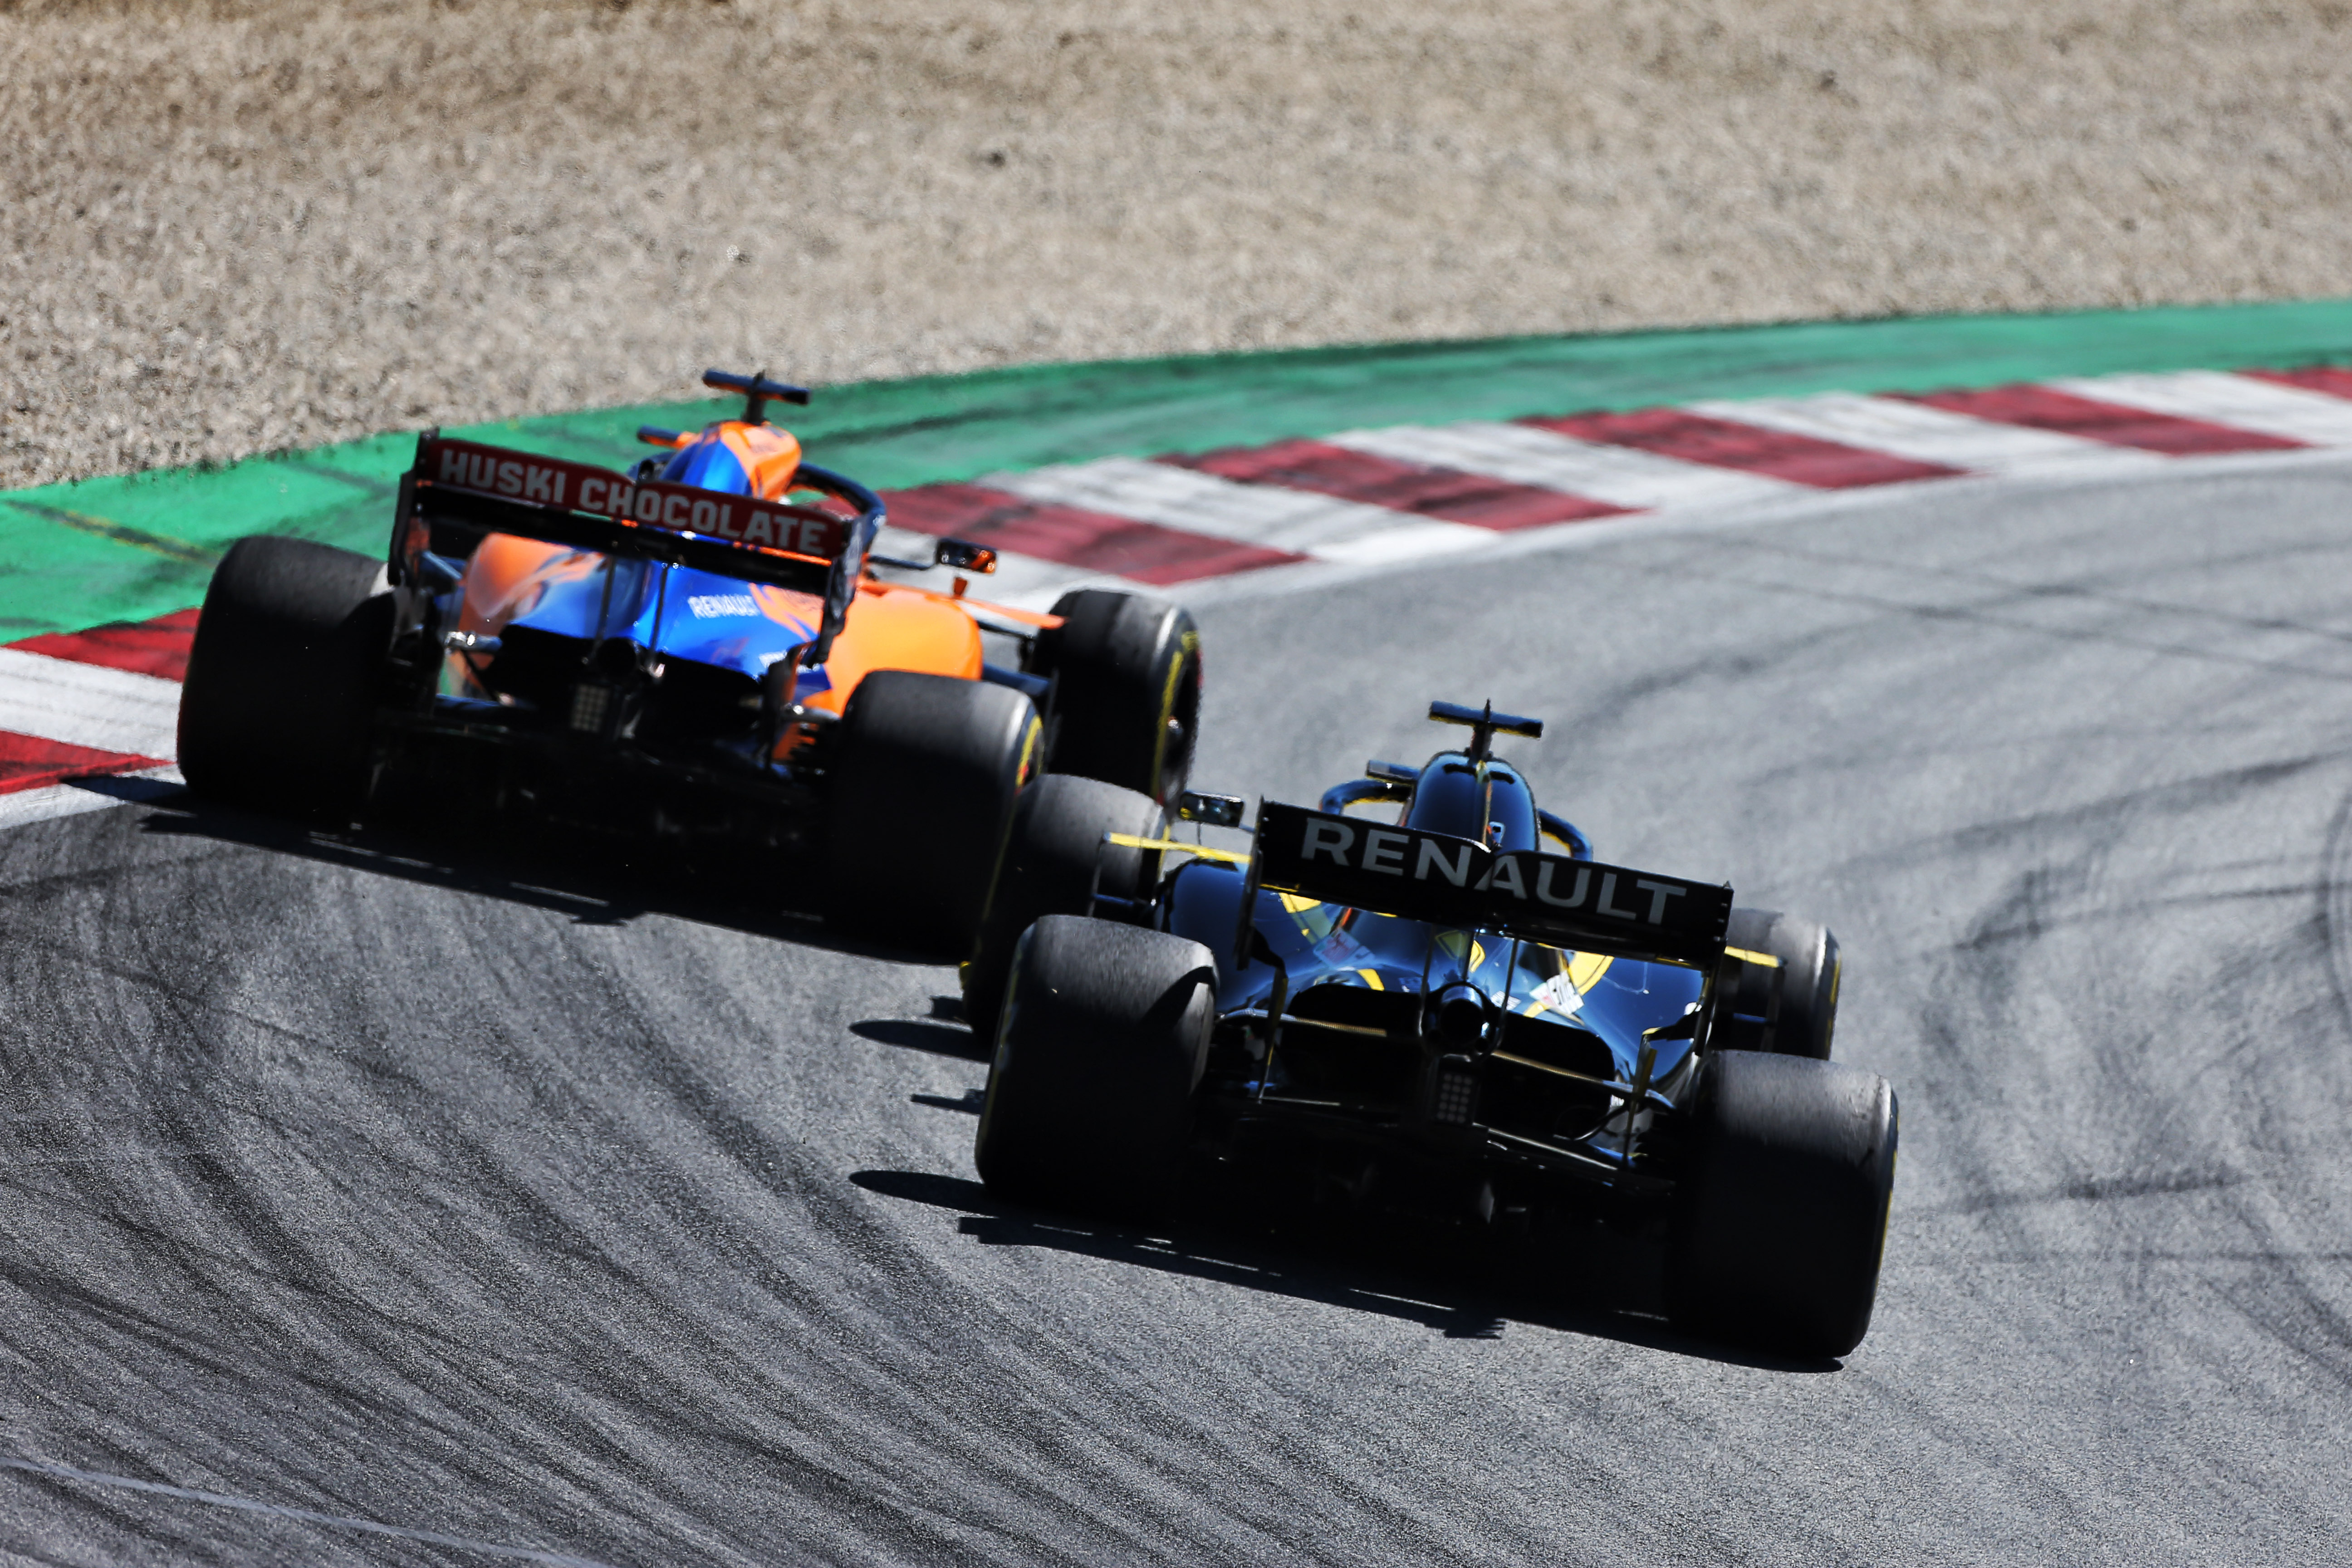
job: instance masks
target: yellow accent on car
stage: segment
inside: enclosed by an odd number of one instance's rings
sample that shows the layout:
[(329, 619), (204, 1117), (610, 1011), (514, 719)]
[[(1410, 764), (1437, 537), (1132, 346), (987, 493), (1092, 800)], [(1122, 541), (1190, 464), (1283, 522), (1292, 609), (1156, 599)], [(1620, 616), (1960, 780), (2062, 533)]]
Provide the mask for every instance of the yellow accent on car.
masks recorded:
[(1774, 955), (1745, 949), (1727, 946), (1724, 951), (1727, 956), (1736, 958), (1743, 962), (1766, 967), (1778, 968), (1781, 966), (1781, 960)]
[[(1167, 838), (1150, 838), (1113, 832), (1105, 834), (1105, 841), (1122, 847), (1167, 852), (1178, 851), (1203, 858), (1238, 865), (1246, 864), (1250, 857), (1245, 853), (1229, 851)], [(1304, 906), (1311, 906), (1315, 900), (1304, 900)]]
[(1024, 732), (1021, 757), (1016, 776), (1017, 785), (1024, 785), (1029, 782), (1043, 732), (1042, 721), (1033, 713)]
[(1165, 763), (1165, 752), (1168, 737), (1166, 725), (1172, 718), (1175, 700), (1181, 672), (1187, 658), (1197, 657), (1200, 640), (1197, 631), (1182, 636), (1176, 656), (1170, 665), (1160, 704), (1160, 728), (1155, 751), (1154, 772), (1156, 777)]

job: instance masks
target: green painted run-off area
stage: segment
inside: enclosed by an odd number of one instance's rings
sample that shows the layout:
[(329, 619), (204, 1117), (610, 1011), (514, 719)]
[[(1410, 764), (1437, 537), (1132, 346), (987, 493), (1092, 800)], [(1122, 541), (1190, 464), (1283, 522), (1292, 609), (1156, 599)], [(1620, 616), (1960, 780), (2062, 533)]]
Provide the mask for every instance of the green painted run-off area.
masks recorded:
[[(2352, 301), (2309, 301), (2026, 316), (1910, 319), (1339, 348), (1031, 367), (829, 387), (789, 420), (814, 460), (886, 489), (1109, 455), (1192, 451), (1367, 426), (1647, 406), (1707, 397), (1794, 395), (1824, 391), (1925, 391), (2113, 372), (2352, 363)], [(200, 602), (212, 563), (229, 541), (256, 531), (295, 534), (373, 552), (383, 547), (395, 481), (415, 449), (411, 431), (207, 469), (173, 469), (0, 493), (0, 640), (166, 613)], [(453, 430), (482, 440), (620, 467), (645, 452), (632, 438), (641, 422), (688, 427), (730, 411), (732, 401), (698, 400), (513, 420)]]

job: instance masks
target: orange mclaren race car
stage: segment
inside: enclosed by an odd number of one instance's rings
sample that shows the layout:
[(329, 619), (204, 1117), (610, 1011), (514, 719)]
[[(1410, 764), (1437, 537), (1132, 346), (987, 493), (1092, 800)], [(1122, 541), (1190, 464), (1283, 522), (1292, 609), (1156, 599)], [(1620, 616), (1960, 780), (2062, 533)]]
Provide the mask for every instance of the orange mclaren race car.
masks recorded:
[[(444, 817), (501, 810), (573, 832), (603, 830), (693, 860), (768, 851), (824, 873), (824, 892), (806, 901), (858, 930), (963, 953), (973, 944), (1020, 792), (1049, 769), (1081, 774), (1158, 802), (1174, 799), (1187, 773), (1200, 698), (1199, 636), (1185, 611), (1143, 596), (1084, 589), (1041, 615), (965, 597), (879, 579), (873, 567), (992, 572), (992, 551), (944, 540), (927, 562), (893, 561), (872, 553), (886, 510), (867, 488), (802, 460), (798, 441), (763, 417), (768, 401), (807, 402), (807, 392), (758, 376), (710, 371), (705, 384), (745, 395), (743, 414), (688, 434), (646, 429), (639, 437), (668, 450), (625, 473), (425, 433), (403, 479), (386, 560), (284, 537), (241, 540), (215, 572), (196, 631), (179, 719), (181, 764), (193, 789), (229, 803), (347, 821), (408, 799)], [(1017, 638), (1020, 668), (987, 662), (982, 629)]]

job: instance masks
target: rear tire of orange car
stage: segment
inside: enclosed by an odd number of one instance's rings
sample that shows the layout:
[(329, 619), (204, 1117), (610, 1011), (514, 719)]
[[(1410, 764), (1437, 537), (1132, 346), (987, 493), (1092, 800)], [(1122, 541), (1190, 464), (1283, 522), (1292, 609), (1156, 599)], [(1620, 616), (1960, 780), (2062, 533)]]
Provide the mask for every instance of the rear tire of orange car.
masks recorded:
[(1895, 1167), (1898, 1125), (1896, 1097), (1884, 1078), (1849, 1066), (1748, 1049), (1714, 1054), (1696, 1101), (1688, 1158), (1675, 1194), (1665, 1280), (1668, 1315), (1680, 1327), (1796, 1357), (1843, 1356), (1862, 1341), (1874, 1312)]
[(1842, 964), (1837, 939), (1821, 923), (1771, 910), (1744, 908), (1732, 910), (1727, 939), (1728, 947), (1766, 954), (1778, 963), (1766, 965), (1738, 959), (1726, 994), (1732, 1019), (1722, 1042), (1735, 1048), (1759, 1049), (1826, 1061), (1831, 1059)]
[(1050, 913), (1089, 915), (1094, 893), (1134, 900), (1146, 895), (1157, 872), (1158, 853), (1104, 842), (1106, 833), (1149, 838), (1160, 837), (1167, 826), (1165, 809), (1148, 796), (1093, 779), (1049, 773), (1023, 793), (975, 952), (962, 971), (962, 991), (966, 1017), (977, 1039), (993, 1041), (1003, 991), (1019, 939), (1034, 921)]
[(973, 949), (1022, 786), (1034, 768), (1040, 750), (1038, 716), (1025, 695), (1002, 686), (909, 671), (879, 671), (862, 679), (845, 708), (830, 765), (827, 845), (831, 918), (847, 931), (898, 946), (965, 958)]
[(1124, 1216), (1148, 1215), (1172, 1199), (1193, 1125), (1193, 1096), (1205, 1064), (1214, 1011), (1215, 969), (1207, 947), (1165, 932), (1074, 916), (1050, 914), (1029, 927), (1019, 944), (976, 1139), (975, 1163), (991, 1191), (1020, 1202)]
[(238, 540), (215, 569), (201, 612), (183, 689), (178, 725), (179, 763), (191, 789), (212, 799), (246, 807), (325, 819), (348, 818), (364, 793), (375, 686), (393, 636), (394, 603), (376, 559), (306, 541), (267, 536)]
[(1083, 588), (1062, 595), (1052, 610), (1065, 624), (1040, 633), (1027, 658), (1028, 671), (1055, 680), (1046, 717), (1047, 772), (1097, 779), (1171, 805), (1189, 777), (1199, 721), (1202, 677), (1199, 633), (1188, 611), (1163, 600), (1106, 590)]

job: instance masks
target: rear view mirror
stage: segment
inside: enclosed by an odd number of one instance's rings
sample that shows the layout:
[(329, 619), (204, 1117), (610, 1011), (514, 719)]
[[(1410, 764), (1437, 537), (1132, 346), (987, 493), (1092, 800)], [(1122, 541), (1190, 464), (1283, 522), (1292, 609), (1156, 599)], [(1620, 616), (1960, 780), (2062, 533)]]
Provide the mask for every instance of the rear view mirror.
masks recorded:
[(998, 555), (993, 549), (950, 538), (939, 540), (935, 552), (935, 563), (958, 570), (987, 574), (993, 574), (997, 568)]
[(1245, 804), (1243, 797), (1186, 791), (1179, 795), (1178, 816), (1181, 820), (1229, 828), (1240, 826)]

